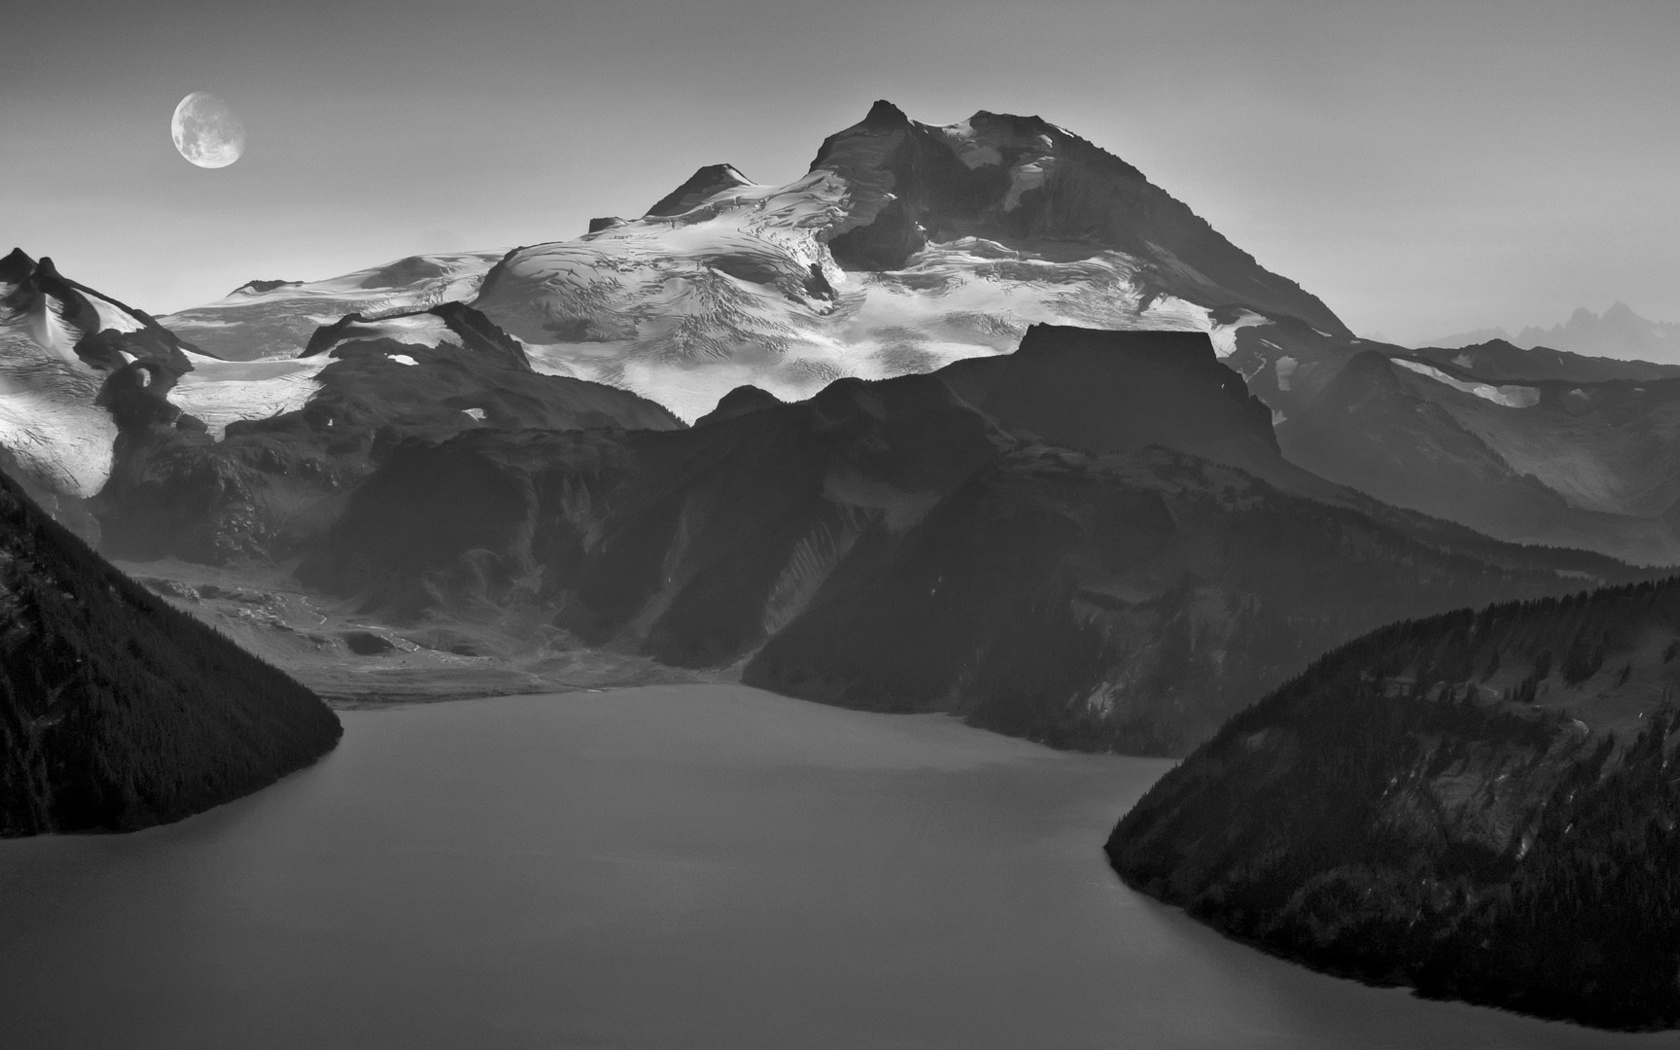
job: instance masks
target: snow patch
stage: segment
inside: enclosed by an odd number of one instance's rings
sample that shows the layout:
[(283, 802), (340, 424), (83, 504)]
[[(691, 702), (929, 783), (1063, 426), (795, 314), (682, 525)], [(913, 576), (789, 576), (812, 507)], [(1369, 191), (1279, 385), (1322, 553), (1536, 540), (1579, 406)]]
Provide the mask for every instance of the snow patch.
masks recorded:
[(1454, 378), (1437, 368), (1404, 358), (1391, 358), (1394, 364), (1447, 385), (1455, 389), (1505, 407), (1516, 408), (1527, 408), (1538, 404), (1540, 397), (1539, 389), (1517, 385), (1494, 386), (1486, 383), (1474, 383)]
[(1277, 386), (1280, 391), (1287, 392), (1291, 390), (1291, 378), (1298, 366), (1298, 362), (1292, 356), (1284, 355), (1277, 360), (1274, 367), (1276, 375)]
[(462, 409), (463, 413), (476, 421), (483, 422), (486, 418), (486, 413), (484, 409), (475, 407), (473, 408)]
[[(1209, 330), (1209, 337), (1214, 346), (1216, 356), (1222, 359), (1228, 357), (1237, 350), (1237, 333), (1240, 328), (1271, 323), (1269, 319), (1255, 312), (1244, 310), (1235, 321), (1224, 325), (1212, 325)], [(1261, 340), (1267, 344), (1277, 350), (1275, 344)]]
[(1010, 169), (1011, 184), (1002, 203), (1002, 207), (1005, 212), (1012, 211), (1019, 206), (1021, 198), (1025, 193), (1044, 186), (1054, 165), (1054, 157), (1045, 156), (1022, 160)]
[(387, 354), (387, 359), (399, 364), (409, 366), (414, 366), (418, 364), (417, 360), (411, 356), (406, 354)]
[(170, 400), (184, 411), (204, 421), (213, 437), (220, 441), (228, 423), (238, 420), (267, 418), (299, 409), (318, 391), (317, 376), (331, 362), (327, 356), (245, 362), (226, 362), (191, 354), (194, 370), (182, 376), (169, 395)]

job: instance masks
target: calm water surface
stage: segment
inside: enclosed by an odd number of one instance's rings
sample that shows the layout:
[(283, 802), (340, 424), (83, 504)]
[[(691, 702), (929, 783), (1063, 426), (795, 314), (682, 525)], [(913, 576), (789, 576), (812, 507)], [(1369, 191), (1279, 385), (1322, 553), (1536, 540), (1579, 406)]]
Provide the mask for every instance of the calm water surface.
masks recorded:
[(255, 796), (177, 825), (134, 834), (0, 842), (0, 1046), (87, 1048), (761, 1048), (1354, 1047), (1509, 1048), (1679, 1044), (1675, 1036), (1612, 1036), (1320, 977), (1233, 944), (1118, 884), (1099, 851), (1112, 822), (1167, 767), (1163, 761), (1068, 755), (968, 729), (941, 717), (891, 717), (841, 711), (729, 686), (687, 686), (475, 701), (346, 714), (343, 745), (319, 765)]

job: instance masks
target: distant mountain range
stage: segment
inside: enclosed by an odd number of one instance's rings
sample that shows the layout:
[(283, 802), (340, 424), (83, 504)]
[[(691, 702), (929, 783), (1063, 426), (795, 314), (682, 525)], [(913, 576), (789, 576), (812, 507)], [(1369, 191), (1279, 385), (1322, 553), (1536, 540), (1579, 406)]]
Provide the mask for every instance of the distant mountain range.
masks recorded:
[(1429, 340), (1427, 345), (1450, 349), (1499, 340), (1524, 348), (1544, 347), (1600, 357), (1674, 364), (1680, 364), (1680, 323), (1653, 321), (1638, 315), (1627, 303), (1616, 302), (1600, 315), (1585, 308), (1577, 308), (1566, 321), (1548, 328), (1527, 326), (1514, 336), (1500, 328), (1484, 329)]

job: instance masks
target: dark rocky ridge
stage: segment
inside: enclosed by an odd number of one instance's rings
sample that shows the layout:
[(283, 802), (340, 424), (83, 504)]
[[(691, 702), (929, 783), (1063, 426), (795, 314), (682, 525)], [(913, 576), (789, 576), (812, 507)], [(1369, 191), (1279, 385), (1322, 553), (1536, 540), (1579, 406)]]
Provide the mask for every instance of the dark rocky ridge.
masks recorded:
[(1034, 325), (1014, 353), (1001, 358), (960, 361), (944, 371), (947, 381), (968, 401), (1016, 432), (1031, 434), (1051, 444), (1077, 449), (1116, 451), (1156, 444), (1183, 450), (1203, 450), (1235, 442), (1251, 442), (1276, 454), (1279, 450), (1267, 406), (1248, 392), (1240, 377), (1213, 357), (1206, 335), (1198, 332), (1157, 332), (1119, 337), (1110, 332), (1065, 326)]
[(762, 409), (782, 405), (782, 401), (768, 392), (753, 386), (742, 386), (731, 391), (722, 398), (713, 410), (695, 421), (695, 427), (734, 418)]
[(336, 717), (307, 690), (196, 621), (172, 609), (106, 564), (36, 507), (9, 478), (0, 474), (0, 836), (83, 830), (131, 830), (184, 817), (253, 791), (313, 761), (334, 745), (341, 732)]
[[(977, 724), (1069, 747), (1178, 753), (1206, 734), (1245, 697), (1281, 680), (1320, 651), (1384, 622), (1492, 597), (1559, 593), (1578, 579), (1630, 579), (1627, 567), (1588, 554), (1510, 547), (1436, 520), (1396, 511), (1296, 470), (1277, 456), (1264, 411), (1216, 359), (1204, 336), (1043, 328), (1028, 334), (1025, 352), (883, 381), (840, 380), (808, 401), (789, 404), (746, 390), (692, 431), (552, 434), (481, 431), (395, 449), (299, 567), (300, 579), (401, 621), (443, 613), (482, 618), (513, 607), (550, 617), (584, 644), (626, 650), (682, 667), (740, 667), (743, 681), (800, 697), (881, 710), (956, 710)], [(1116, 422), (1116, 405), (1139, 410)]]
[(1680, 579), (1464, 612), (1384, 628), (1330, 654), (1241, 714), (1154, 786), (1117, 825), (1106, 850), (1125, 881), (1227, 933), (1316, 968), (1444, 996), (1612, 1028), (1680, 1025), (1680, 763), (1676, 756), (1674, 690), (1680, 676)]
[(247, 282), (228, 294), (235, 295), (248, 292), (255, 294), (265, 293), (282, 287), (299, 286), (304, 282), (279, 279), (257, 279)]

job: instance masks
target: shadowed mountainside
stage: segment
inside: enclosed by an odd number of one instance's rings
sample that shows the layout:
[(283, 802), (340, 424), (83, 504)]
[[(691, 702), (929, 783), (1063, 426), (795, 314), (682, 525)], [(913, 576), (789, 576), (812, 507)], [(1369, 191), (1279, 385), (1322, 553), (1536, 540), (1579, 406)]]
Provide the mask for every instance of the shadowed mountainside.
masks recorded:
[(584, 644), (634, 651), (680, 667), (739, 668), (744, 682), (803, 697), (879, 710), (956, 710), (978, 724), (1068, 747), (1178, 753), (1208, 732), (1243, 698), (1279, 681), (1318, 652), (1383, 622), (1498, 596), (1532, 596), (1634, 575), (1618, 562), (1575, 552), (1512, 547), (1430, 518), (1394, 510), (1298, 470), (1278, 457), (1266, 411), (1215, 358), (1205, 336), (1182, 333), (1100, 333), (1040, 326), (1016, 354), (883, 381), (841, 380), (808, 401), (789, 404), (743, 391), (692, 431), (470, 432), (439, 444), (405, 443), (350, 500), (343, 518), (304, 558), (299, 579), (401, 620), (439, 614), (486, 617), (514, 605), (550, 617)]
[[(1472, 371), (1456, 359), (1416, 358), (1364, 350), (1338, 363), (1314, 389), (1290, 392), (1295, 399), (1277, 434), (1288, 459), (1333, 481), (1353, 485), (1383, 501), (1457, 521), (1488, 534), (1511, 541), (1585, 547), (1649, 565), (1680, 563), (1680, 378), (1613, 377), (1589, 381), (1544, 376), (1588, 372), (1615, 376), (1613, 361), (1589, 369), (1554, 360), (1549, 350), (1458, 355), (1488, 372)], [(1521, 354), (1534, 357), (1532, 375), (1523, 376)]]

